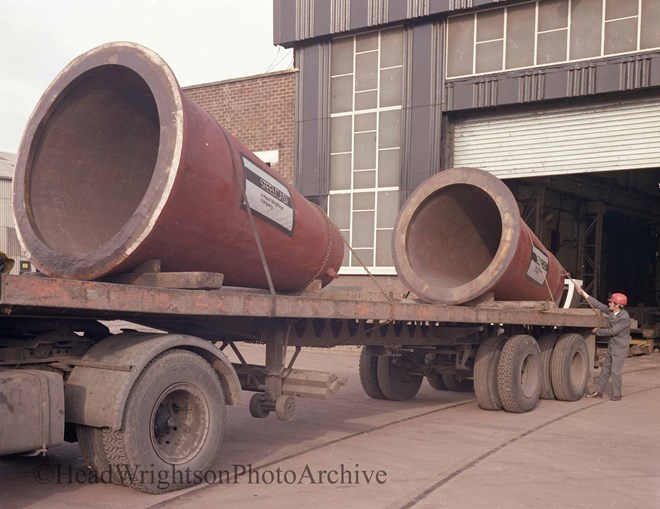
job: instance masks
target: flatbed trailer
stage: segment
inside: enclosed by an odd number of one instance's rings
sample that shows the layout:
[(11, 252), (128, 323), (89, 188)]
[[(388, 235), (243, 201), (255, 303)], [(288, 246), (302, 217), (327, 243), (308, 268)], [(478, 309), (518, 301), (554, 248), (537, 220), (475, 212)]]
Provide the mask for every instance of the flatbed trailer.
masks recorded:
[[(377, 289), (373, 291), (312, 287), (295, 294), (274, 294), (261, 290), (220, 287), (217, 274), (183, 273), (166, 281), (194, 282), (189, 289), (28, 276), (0, 275), (0, 417), (0, 454), (39, 453), (66, 440), (79, 442), (86, 460), (97, 473), (147, 465), (172, 477), (168, 483), (158, 483), (148, 478), (112, 480), (148, 492), (177, 489), (189, 483), (176, 477), (175, 469), (199, 471), (209, 467), (219, 451), (225, 426), (225, 404), (240, 405), (243, 389), (254, 392), (249, 405), (251, 415), (263, 418), (274, 412), (282, 421), (294, 418), (296, 397), (329, 398), (345, 382), (332, 374), (293, 368), (301, 347), (334, 347), (340, 345), (362, 345), (358, 369), (363, 389), (374, 399), (406, 400), (415, 396), (424, 377), (437, 389), (475, 390), (479, 405), (486, 410), (530, 411), (541, 397), (574, 400), (582, 397), (593, 365), (595, 342), (590, 329), (605, 325), (604, 318), (592, 309), (562, 308), (551, 302), (496, 302), (485, 297), (468, 305), (454, 306), (430, 304)], [(247, 364), (240, 351), (241, 342), (263, 343), (265, 356), (263, 365)], [(165, 332), (126, 331), (112, 335), (103, 321), (124, 320)], [(232, 363), (223, 351), (231, 349), (240, 361)], [(296, 351), (287, 359), (290, 346)], [(155, 278), (150, 285), (166, 280)]]

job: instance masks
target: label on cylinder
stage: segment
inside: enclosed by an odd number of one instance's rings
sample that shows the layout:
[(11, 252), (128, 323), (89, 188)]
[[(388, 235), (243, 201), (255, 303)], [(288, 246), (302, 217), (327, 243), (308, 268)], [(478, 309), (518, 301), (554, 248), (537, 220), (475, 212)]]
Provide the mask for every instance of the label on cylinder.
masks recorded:
[(242, 157), (245, 181), (245, 189), (247, 201), (250, 207), (258, 216), (289, 234), (293, 234), (293, 222), (294, 214), (293, 201), (287, 187), (259, 167), (245, 156)]
[(540, 285), (543, 285), (546, 279), (548, 271), (549, 259), (545, 253), (534, 245), (532, 245), (532, 250), (530, 263), (526, 274), (529, 279)]

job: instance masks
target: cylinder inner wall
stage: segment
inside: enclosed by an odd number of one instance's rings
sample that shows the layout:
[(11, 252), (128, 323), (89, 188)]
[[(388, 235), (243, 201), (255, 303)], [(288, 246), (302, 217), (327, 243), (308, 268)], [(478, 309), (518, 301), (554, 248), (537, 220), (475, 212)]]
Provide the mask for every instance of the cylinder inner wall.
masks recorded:
[(491, 196), (481, 189), (471, 185), (457, 184), (443, 188), (432, 194), (420, 205), (410, 221), (406, 237), (407, 256), (413, 271), (421, 278), (437, 288), (453, 288), (469, 283), (483, 273), (491, 263), (499, 247), (502, 233), (502, 224), (499, 210)]
[(135, 71), (119, 65), (108, 65), (96, 68), (75, 80), (61, 93), (56, 104), (42, 121), (32, 143), (34, 152), (30, 165), (26, 170), (26, 201), (29, 205), (28, 214), (34, 231), (50, 249), (72, 256), (83, 256), (93, 251), (116, 235), (133, 215), (148, 188), (154, 171), (159, 148), (160, 128), (156, 102), (147, 83)]

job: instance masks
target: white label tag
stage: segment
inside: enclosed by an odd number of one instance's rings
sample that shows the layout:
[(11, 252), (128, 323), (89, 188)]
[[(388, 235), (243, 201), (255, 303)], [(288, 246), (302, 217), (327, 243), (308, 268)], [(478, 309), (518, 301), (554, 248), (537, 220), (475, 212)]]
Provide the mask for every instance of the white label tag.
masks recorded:
[(291, 234), (293, 233), (294, 211), (291, 195), (287, 187), (252, 162), (244, 156), (242, 156), (245, 180), (246, 198), (251, 209), (263, 219)]
[(532, 245), (532, 253), (530, 263), (526, 274), (528, 278), (540, 285), (543, 285), (547, 277), (549, 260), (548, 256), (534, 245)]

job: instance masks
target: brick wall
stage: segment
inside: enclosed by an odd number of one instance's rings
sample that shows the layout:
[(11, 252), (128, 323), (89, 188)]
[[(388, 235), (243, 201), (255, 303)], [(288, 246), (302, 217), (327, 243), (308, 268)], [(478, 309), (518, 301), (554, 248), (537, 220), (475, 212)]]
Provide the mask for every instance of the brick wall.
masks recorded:
[(272, 168), (282, 174), (289, 182), (294, 183), (294, 163), (295, 85), (297, 69), (278, 72), (187, 87), (183, 89), (186, 94), (215, 118), (224, 127), (234, 135), (253, 152), (279, 150), (278, 163), (272, 164)]

